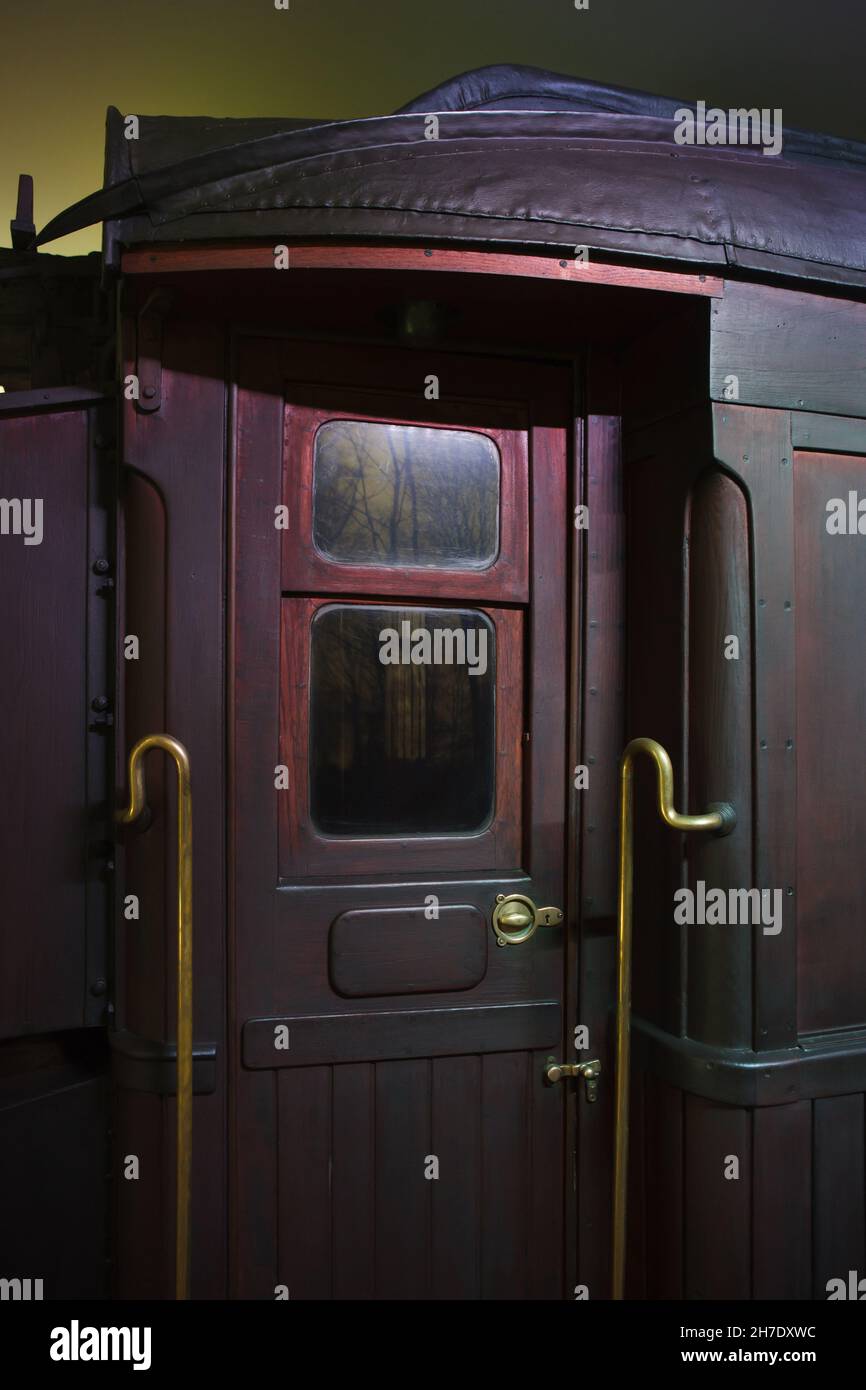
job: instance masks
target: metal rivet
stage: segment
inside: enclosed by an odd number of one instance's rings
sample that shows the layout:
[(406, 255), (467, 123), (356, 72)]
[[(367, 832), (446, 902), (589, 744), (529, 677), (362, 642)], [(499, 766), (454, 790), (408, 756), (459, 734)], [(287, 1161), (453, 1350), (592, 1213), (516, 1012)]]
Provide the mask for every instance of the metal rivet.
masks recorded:
[(91, 995), (97, 998), (103, 996), (106, 992), (107, 985), (105, 979), (99, 978), (94, 981), (90, 987), (90, 991)]
[(760, 748), (766, 750), (767, 748), (767, 739), (760, 739)]
[(105, 557), (98, 557), (94, 562), (92, 567), (95, 574), (106, 574), (110, 572), (111, 566), (110, 561)]

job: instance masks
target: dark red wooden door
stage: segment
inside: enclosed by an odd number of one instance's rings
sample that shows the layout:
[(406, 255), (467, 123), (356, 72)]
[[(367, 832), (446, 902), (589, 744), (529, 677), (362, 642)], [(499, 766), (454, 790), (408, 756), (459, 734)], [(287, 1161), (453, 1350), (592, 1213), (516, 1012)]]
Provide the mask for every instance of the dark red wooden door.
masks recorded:
[(565, 906), (567, 429), (568, 380), (558, 369), (465, 356), (317, 345), (249, 335), (236, 339), (230, 553), (231, 743), (232, 1278), (234, 1295), (257, 1298), (558, 1298), (564, 1295), (564, 1088), (544, 1083), (544, 1061), (563, 1056), (565, 926), (541, 928), (527, 943), (499, 948), (490, 920), (498, 893), (524, 893), (540, 906)]

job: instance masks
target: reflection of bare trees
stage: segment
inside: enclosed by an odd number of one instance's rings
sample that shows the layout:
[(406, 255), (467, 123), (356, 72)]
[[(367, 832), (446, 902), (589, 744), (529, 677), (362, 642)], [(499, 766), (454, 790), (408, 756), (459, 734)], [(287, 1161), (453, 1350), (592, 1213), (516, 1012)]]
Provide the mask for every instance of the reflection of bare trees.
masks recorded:
[[(312, 811), (316, 823), (328, 833), (385, 834), (475, 830), (486, 821), (492, 808), (494, 720), (494, 631), (486, 616), (467, 611), (334, 604), (320, 613), (313, 624), (310, 725), (310, 772)], [(470, 677), (466, 665), (383, 665), (379, 659), (381, 630), (399, 627), (404, 618), (416, 627), (486, 628), (490, 658), (486, 675)]]
[(485, 435), (463, 431), (361, 421), (335, 420), (326, 422), (317, 433), (314, 486), (314, 531), (316, 544), (326, 554), (346, 562), (460, 568), (482, 567), (493, 561), (498, 550), (499, 460), (494, 442)]

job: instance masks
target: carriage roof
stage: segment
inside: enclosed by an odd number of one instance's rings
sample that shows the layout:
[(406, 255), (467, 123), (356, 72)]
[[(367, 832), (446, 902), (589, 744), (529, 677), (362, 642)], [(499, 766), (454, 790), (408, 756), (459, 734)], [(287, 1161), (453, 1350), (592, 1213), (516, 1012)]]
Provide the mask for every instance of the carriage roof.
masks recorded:
[[(758, 147), (678, 144), (675, 113), (694, 104), (518, 66), (500, 65), (464, 73), (414, 100), (393, 115), (347, 120), (139, 116), (138, 138), (127, 139), (127, 121), (115, 107), (107, 113), (106, 186), (53, 219), (38, 238), (40, 244), (94, 223), (105, 222), (107, 252), (119, 245), (237, 239), (377, 239), (557, 252), (583, 245), (608, 257), (638, 257), (866, 287), (866, 144), (786, 129), (781, 154), (769, 157)], [(438, 115), (437, 139), (429, 116)]]

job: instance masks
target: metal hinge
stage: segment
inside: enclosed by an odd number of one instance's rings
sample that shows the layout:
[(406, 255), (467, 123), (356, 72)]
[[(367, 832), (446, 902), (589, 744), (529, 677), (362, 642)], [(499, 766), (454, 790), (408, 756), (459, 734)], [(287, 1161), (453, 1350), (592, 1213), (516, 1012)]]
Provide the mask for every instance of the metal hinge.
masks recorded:
[(545, 1067), (545, 1080), (551, 1085), (563, 1079), (576, 1078), (583, 1078), (585, 1085), (586, 1098), (588, 1102), (593, 1102), (597, 1099), (601, 1065), (599, 1059), (594, 1059), (578, 1064), (557, 1063), (552, 1057), (547, 1059)]

